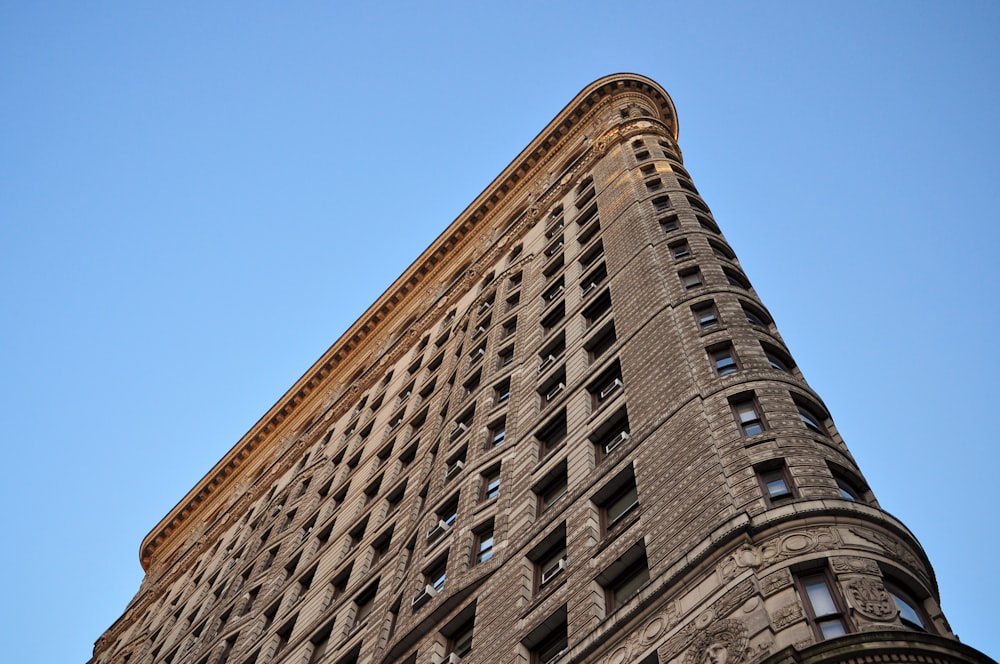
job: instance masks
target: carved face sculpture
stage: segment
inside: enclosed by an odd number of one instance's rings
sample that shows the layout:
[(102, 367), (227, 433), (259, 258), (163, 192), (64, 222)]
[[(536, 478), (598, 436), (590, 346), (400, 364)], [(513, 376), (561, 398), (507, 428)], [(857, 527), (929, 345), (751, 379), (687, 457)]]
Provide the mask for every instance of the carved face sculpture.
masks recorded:
[(706, 649), (704, 660), (705, 664), (727, 664), (728, 658), (728, 651), (726, 647), (723, 643), (717, 641), (717, 642), (710, 643)]

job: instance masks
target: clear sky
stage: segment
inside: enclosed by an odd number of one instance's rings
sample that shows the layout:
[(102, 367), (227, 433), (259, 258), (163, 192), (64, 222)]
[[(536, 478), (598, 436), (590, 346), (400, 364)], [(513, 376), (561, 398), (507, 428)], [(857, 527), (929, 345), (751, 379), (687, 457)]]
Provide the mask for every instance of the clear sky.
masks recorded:
[(144, 535), (582, 87), (609, 72), (636, 71), (662, 83), (677, 104), (685, 163), (811, 384), (821, 394), (881, 503), (916, 532), (936, 569), (944, 609), (962, 640), (1000, 658), (997, 627), (998, 459), (996, 386), (998, 210), (1000, 206), (1000, 3), (983, 1), (696, 3), (480, 2), (242, 3), (10, 2), (0, 3), (0, 379), (5, 477), (0, 490), (9, 509), (0, 554), (3, 595), (0, 634), (7, 662), (85, 662), (96, 639), (121, 613), (142, 580), (137, 551)]

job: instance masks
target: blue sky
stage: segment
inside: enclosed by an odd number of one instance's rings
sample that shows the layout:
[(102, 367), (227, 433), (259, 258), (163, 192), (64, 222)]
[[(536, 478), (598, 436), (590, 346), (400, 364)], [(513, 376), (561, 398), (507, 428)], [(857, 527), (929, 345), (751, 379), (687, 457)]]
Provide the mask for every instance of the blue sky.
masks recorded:
[(998, 658), (1000, 638), (995, 626), (998, 460), (993, 380), (997, 374), (997, 271), (1000, 156), (1000, 4), (918, 2), (650, 3), (613, 8), (606, 3), (384, 3), (362, 8), (340, 3), (172, 3), (3, 3), (0, 7), (0, 353), (6, 475), (0, 494), (9, 508), (0, 562), (5, 596), (0, 623), (7, 662), (81, 662), (139, 587), (138, 547), (143, 536), (432, 240), (583, 86), (605, 74), (631, 70), (658, 80), (677, 103), (685, 162), (811, 384), (822, 396), (882, 504), (917, 533), (937, 571), (944, 610), (962, 640)]

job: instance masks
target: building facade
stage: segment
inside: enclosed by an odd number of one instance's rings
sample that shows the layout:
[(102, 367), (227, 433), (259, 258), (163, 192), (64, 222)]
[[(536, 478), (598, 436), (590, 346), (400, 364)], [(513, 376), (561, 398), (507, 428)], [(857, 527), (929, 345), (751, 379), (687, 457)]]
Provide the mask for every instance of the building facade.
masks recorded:
[(595, 81), (577, 96), (145, 538), (140, 549), (146, 578), (122, 617), (97, 641), (92, 664), (548, 663), (737, 664), (743, 662), (987, 662), (992, 660), (957, 641), (941, 611), (933, 570), (919, 544), (903, 524), (881, 509), (818, 395), (809, 387), (685, 168), (677, 142), (677, 115), (667, 92), (645, 77), (623, 73)]

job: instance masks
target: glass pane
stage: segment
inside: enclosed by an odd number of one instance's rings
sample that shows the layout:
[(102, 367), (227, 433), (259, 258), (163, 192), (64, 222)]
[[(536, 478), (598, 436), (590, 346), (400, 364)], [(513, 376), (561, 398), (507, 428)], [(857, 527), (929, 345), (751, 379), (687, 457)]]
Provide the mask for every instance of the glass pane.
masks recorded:
[(895, 592), (891, 592), (892, 595), (900, 612), (901, 619), (924, 628), (923, 622), (920, 617), (915, 608), (908, 600)]
[(830, 621), (820, 622), (819, 626), (824, 638), (827, 639), (835, 638), (846, 634), (846, 630), (840, 620)]
[(748, 435), (754, 435), (762, 432), (764, 427), (759, 423), (755, 423), (744, 426), (744, 432)]
[(738, 407), (738, 412), (741, 423), (746, 423), (754, 420), (759, 419), (755, 407), (751, 404), (743, 404)]
[(788, 488), (784, 479), (779, 477), (768, 481), (767, 486), (768, 494), (773, 498), (784, 496), (790, 493)]
[(815, 577), (803, 580), (814, 614), (818, 617), (839, 613), (835, 604), (829, 588), (825, 579), (821, 577)]

